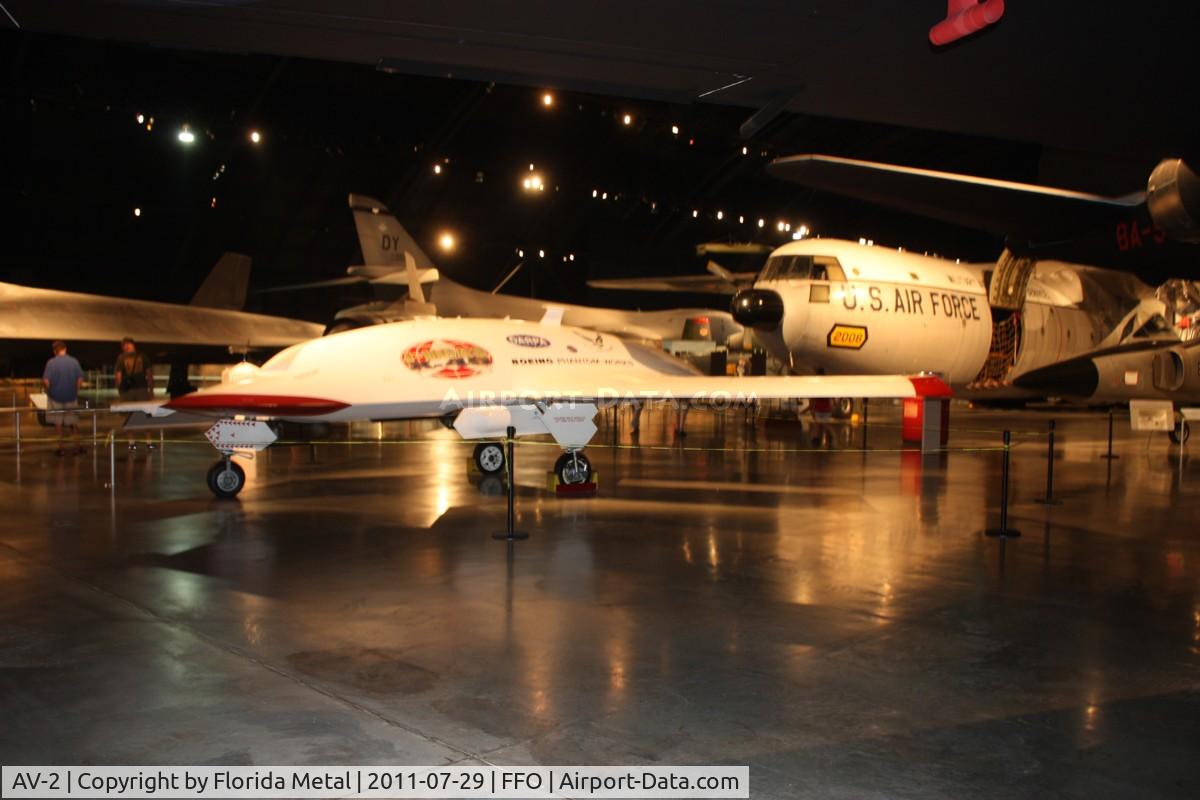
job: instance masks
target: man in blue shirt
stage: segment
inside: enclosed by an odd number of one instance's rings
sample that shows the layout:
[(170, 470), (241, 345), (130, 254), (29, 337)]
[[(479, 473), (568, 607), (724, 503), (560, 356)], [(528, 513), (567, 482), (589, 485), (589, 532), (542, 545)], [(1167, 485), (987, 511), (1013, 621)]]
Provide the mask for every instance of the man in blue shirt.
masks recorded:
[(64, 455), (64, 429), (69, 427), (75, 446), (75, 453), (83, 453), (78, 426), (78, 416), (74, 411), (78, 406), (78, 391), (85, 376), (78, 360), (68, 355), (66, 344), (61, 341), (55, 341), (52, 346), (54, 357), (47, 361), (42, 379), (47, 391), (49, 417), (57, 430), (58, 440), (57, 456)]

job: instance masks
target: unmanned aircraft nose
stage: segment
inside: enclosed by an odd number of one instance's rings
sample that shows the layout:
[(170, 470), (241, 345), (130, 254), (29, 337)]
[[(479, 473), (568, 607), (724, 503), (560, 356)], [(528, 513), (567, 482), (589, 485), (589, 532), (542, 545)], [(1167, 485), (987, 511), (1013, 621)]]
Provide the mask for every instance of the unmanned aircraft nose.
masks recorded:
[(739, 324), (763, 330), (775, 329), (781, 323), (784, 312), (784, 305), (781, 297), (776, 291), (760, 289), (747, 289), (738, 292), (733, 298), (731, 312)]

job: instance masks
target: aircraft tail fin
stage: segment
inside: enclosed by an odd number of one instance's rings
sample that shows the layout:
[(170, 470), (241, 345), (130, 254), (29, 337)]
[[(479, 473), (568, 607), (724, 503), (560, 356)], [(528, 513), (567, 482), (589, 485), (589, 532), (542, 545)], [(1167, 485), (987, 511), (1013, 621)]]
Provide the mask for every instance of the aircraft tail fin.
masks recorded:
[(251, 261), (250, 257), (238, 253), (226, 252), (219, 259), (191, 300), (191, 305), (204, 307), (240, 310), (244, 308), (248, 289)]
[(395, 265), (399, 268), (406, 268), (405, 253), (411, 253), (418, 269), (433, 269), (433, 262), (384, 204), (376, 199), (365, 195), (349, 194), (349, 205), (352, 210), (365, 264), (372, 266)]
[(424, 293), (421, 283), (421, 276), (417, 269), (415, 261), (415, 256), (410, 252), (406, 251), (404, 254), (405, 264), (405, 273), (407, 282), (409, 298), (418, 303), (425, 303), (426, 299)]

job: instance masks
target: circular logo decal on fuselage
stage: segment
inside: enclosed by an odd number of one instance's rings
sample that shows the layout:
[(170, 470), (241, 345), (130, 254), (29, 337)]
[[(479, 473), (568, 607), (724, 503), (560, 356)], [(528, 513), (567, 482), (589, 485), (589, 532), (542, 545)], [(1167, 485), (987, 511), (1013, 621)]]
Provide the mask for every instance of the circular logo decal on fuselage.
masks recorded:
[(440, 378), (455, 379), (468, 378), (485, 373), (490, 370), (493, 362), (491, 354), (485, 349), (473, 343), (455, 340), (437, 339), (423, 342), (408, 348), (402, 355), (403, 362), (408, 368), (425, 375)]
[(507, 341), (512, 344), (517, 346), (531, 348), (542, 348), (550, 346), (551, 342), (547, 339), (538, 335), (528, 334), (514, 334), (506, 337)]

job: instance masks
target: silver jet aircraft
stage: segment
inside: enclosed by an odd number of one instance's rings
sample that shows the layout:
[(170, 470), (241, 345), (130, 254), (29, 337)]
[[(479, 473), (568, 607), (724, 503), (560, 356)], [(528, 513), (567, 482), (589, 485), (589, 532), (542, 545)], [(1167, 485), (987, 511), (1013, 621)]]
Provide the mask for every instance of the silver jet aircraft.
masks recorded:
[(0, 351), (10, 359), (29, 356), (39, 365), (49, 356), (49, 342), (60, 339), (70, 343), (71, 352), (86, 361), (108, 364), (115, 356), (117, 345), (126, 335), (136, 339), (140, 347), (158, 356), (164, 353), (192, 360), (229, 360), (231, 354), (259, 350), (274, 351), (321, 334), (322, 326), (310, 322), (241, 311), (245, 299), (250, 267), (249, 256), (226, 252), (217, 263), (188, 305), (113, 297), (0, 283)]
[(702, 308), (681, 308), (659, 311), (634, 311), (557, 303), (474, 289), (447, 278), (380, 200), (352, 193), (349, 198), (365, 264), (348, 268), (346, 277), (275, 289), (274, 291), (368, 282), (378, 290), (402, 286), (407, 292), (403, 298), (372, 303), (340, 311), (328, 332), (425, 316), (503, 318), (539, 321), (550, 307), (562, 309), (562, 322), (632, 339), (655, 342), (683, 339), (711, 340), (717, 345), (739, 346), (744, 331), (729, 312)]

